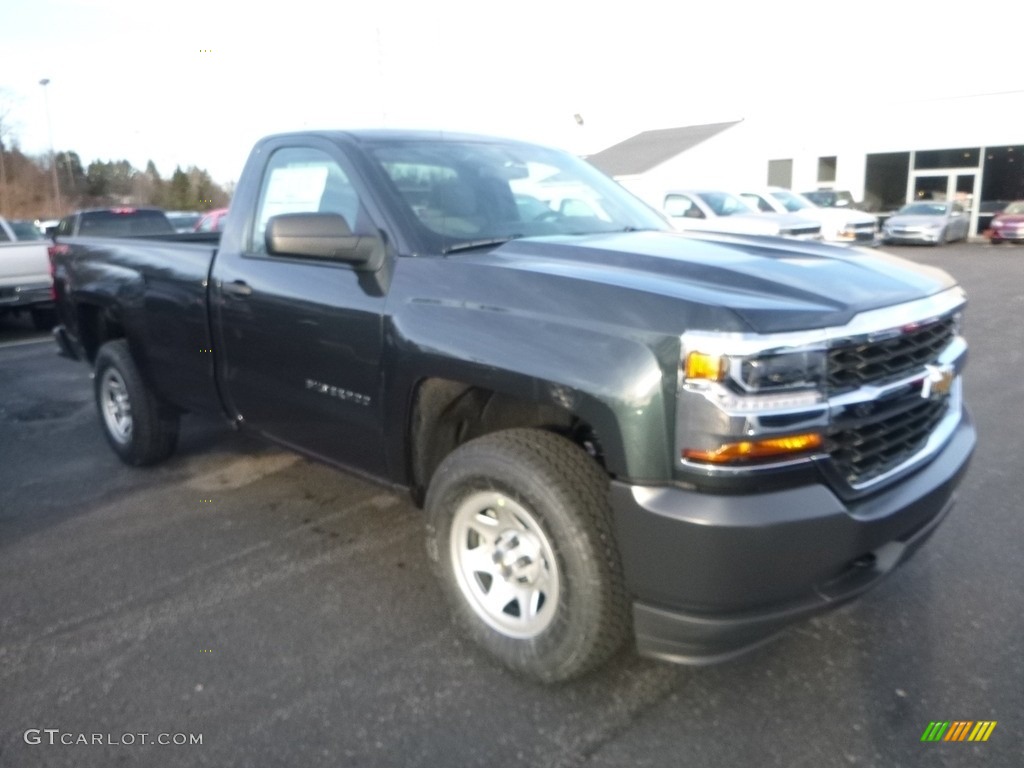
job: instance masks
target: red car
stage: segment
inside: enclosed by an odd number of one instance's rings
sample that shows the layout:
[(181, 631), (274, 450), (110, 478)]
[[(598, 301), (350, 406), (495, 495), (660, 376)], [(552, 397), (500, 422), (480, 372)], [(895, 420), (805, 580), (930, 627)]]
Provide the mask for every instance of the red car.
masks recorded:
[(227, 208), (209, 210), (198, 222), (195, 226), (194, 231), (199, 232), (218, 232), (222, 231), (224, 225), (224, 221), (229, 209)]
[(1004, 210), (993, 217), (987, 234), (992, 244), (997, 244), (1007, 241), (1020, 243), (1024, 241), (1024, 201), (1016, 201), (1009, 204)]

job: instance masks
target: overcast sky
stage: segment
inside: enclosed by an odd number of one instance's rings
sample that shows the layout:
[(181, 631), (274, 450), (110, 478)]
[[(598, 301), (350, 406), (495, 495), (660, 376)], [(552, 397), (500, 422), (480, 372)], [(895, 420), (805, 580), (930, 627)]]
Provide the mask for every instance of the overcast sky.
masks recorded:
[(517, 0), (513, 2), (376, 0), (356, 3), (297, 0), (262, 2), (87, 0), (0, 0), (0, 91), (5, 92), (21, 149), (35, 154), (49, 150), (42, 79), (46, 77), (55, 148), (79, 151), (84, 161), (126, 158), (140, 169), (151, 158), (166, 178), (177, 164), (205, 166), (219, 182), (237, 179), (251, 144), (263, 134), (308, 128), (415, 127), (483, 132), (553, 144), (580, 153), (595, 152), (642, 130), (735, 119), (812, 108), (835, 113), (834, 129), (841, 132), (843, 110), (876, 110), (883, 121), (886, 102), (1024, 89), (1019, 53), (1024, 11), (1022, 2), (902, 2), (898, 0), (831, 3), (820, 0), (695, 2)]

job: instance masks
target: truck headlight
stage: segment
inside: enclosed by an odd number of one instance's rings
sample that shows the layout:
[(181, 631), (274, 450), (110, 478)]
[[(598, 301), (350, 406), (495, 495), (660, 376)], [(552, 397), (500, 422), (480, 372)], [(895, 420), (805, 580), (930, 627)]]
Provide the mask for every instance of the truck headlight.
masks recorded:
[(814, 334), (796, 333), (770, 340), (725, 333), (688, 333), (683, 335), (677, 410), (676, 455), (684, 465), (724, 470), (805, 460), (824, 450), (827, 421), (827, 348), (824, 340)]
[(741, 358), (734, 367), (739, 369), (739, 382), (744, 389), (750, 392), (764, 392), (797, 389), (814, 389), (824, 385), (826, 373), (826, 362), (824, 353), (815, 351), (796, 352), (745, 358)]
[(818, 389), (824, 386), (826, 375), (826, 359), (824, 351), (807, 350), (803, 351), (746, 356), (722, 355), (693, 351), (687, 355), (684, 368), (685, 380), (689, 383), (729, 381), (742, 392), (757, 394), (803, 389)]

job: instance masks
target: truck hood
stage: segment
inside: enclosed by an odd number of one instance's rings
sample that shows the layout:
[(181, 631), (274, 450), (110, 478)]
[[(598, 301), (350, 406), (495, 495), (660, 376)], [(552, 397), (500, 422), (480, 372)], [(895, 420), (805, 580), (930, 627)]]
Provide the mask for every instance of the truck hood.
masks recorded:
[(594, 284), (625, 289), (729, 311), (756, 333), (802, 330), (842, 325), (861, 312), (920, 299), (953, 287), (957, 283), (944, 272), (879, 252), (769, 237), (647, 231), (587, 235), (516, 239), (490, 252), (469, 257), (494, 266), (565, 277)]

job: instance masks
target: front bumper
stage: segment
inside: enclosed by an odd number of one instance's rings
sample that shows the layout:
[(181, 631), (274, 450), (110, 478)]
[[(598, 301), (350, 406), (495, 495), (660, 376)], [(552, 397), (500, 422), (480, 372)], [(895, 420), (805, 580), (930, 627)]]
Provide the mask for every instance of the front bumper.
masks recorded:
[(1024, 242), (1024, 226), (1018, 226), (1013, 228), (1009, 227), (1005, 227), (1000, 229), (990, 229), (988, 234), (991, 240), (997, 241)]
[(913, 231), (884, 231), (882, 238), (884, 243), (935, 244), (941, 242), (943, 234), (941, 230), (917, 230)]
[(710, 663), (734, 656), (760, 644), (794, 622), (837, 607), (867, 591), (907, 559), (931, 535), (952, 506), (956, 488), (969, 462), (976, 440), (975, 431), (967, 411), (945, 447), (924, 467), (867, 498), (844, 503), (823, 483), (748, 495), (714, 495), (673, 487), (643, 487), (613, 482), (612, 505), (627, 586), (634, 597), (633, 613), (638, 650), (645, 655), (685, 663)]

